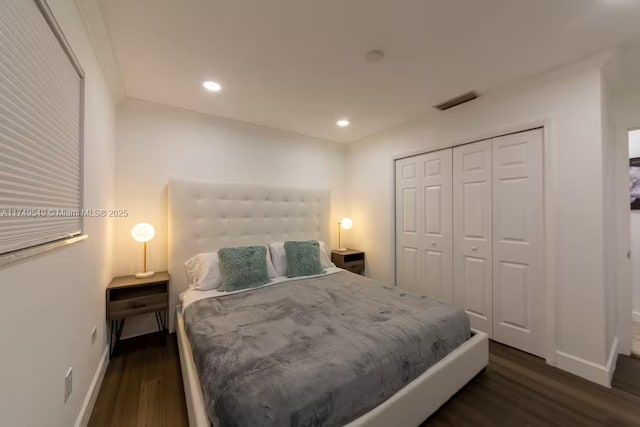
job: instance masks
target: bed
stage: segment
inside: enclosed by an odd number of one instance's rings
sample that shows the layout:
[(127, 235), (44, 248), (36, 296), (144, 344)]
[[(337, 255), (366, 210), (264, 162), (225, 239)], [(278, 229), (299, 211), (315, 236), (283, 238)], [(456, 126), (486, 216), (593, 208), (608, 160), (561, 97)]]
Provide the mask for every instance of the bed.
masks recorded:
[[(337, 269), (319, 277), (292, 279), (235, 295), (210, 296), (188, 293), (183, 263), (197, 253), (214, 251), (223, 247), (242, 246), (289, 240), (329, 240), (329, 192), (321, 190), (272, 188), (179, 180), (171, 180), (169, 186), (169, 265), (171, 276), (171, 303), (179, 308), (170, 326), (177, 332), (189, 422), (192, 427), (227, 425), (256, 425), (256, 419), (271, 419), (262, 425), (332, 425), (369, 426), (406, 425), (419, 425), (488, 364), (488, 344), (486, 334), (468, 329), (468, 320), (455, 308)], [(266, 353), (256, 354), (244, 344), (233, 350), (239, 360), (264, 361), (247, 375), (233, 370), (224, 352), (216, 353), (221, 337), (207, 338), (207, 321), (229, 335), (242, 329), (243, 339), (258, 340), (268, 324), (275, 335), (255, 346)], [(298, 353), (270, 354), (266, 342), (276, 342), (284, 336), (299, 339)], [(251, 329), (242, 313), (248, 307), (260, 307), (251, 312), (259, 329)], [(284, 404), (293, 406), (284, 412), (278, 410)], [(358, 364), (359, 358), (371, 362)], [(184, 310), (179, 298), (183, 294)]]

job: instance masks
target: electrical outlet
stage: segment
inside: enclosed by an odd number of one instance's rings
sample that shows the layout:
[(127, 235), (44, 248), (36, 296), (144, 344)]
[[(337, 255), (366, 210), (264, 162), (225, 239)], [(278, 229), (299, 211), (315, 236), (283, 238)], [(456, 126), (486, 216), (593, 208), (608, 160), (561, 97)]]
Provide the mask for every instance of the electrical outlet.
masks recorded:
[(65, 376), (65, 387), (64, 402), (66, 403), (68, 400), (72, 392), (72, 367), (70, 367), (67, 372)]
[(91, 332), (91, 340), (92, 344), (96, 341), (97, 337), (97, 326), (94, 326), (94, 327)]

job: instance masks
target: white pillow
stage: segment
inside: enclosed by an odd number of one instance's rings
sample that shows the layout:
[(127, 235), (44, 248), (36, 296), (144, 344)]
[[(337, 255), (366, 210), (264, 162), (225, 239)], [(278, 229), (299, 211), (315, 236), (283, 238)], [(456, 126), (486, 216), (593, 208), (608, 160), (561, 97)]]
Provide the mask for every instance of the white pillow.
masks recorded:
[(266, 250), (266, 259), (267, 265), (268, 277), (271, 279), (277, 277), (278, 275), (274, 266), (272, 262), (272, 258), (270, 252), (270, 248), (267, 246), (265, 246)]
[[(200, 290), (206, 290), (217, 289), (222, 286), (222, 274), (219, 265), (219, 259), (216, 251), (211, 253), (200, 253), (190, 259), (184, 264), (187, 277), (188, 286), (193, 289)], [(266, 256), (266, 260), (268, 275), (269, 279), (278, 277), (272, 261), (268, 246), (267, 251)]]
[[(269, 250), (271, 253), (271, 259), (276, 272), (280, 276), (287, 276), (287, 261), (284, 246), (284, 242), (273, 242), (269, 244)], [(319, 256), (322, 267), (325, 268), (335, 267), (336, 265), (331, 262), (326, 250), (324, 242), (318, 240), (319, 246)]]
[(219, 266), (219, 259), (216, 251), (211, 253), (201, 253), (196, 255), (187, 261), (184, 265), (187, 276), (189, 288), (203, 291), (219, 288), (222, 284), (222, 275)]
[(317, 241), (319, 242), (320, 250), (320, 261), (323, 268), (326, 268), (335, 267), (337, 266), (333, 263), (332, 263), (326, 249), (325, 243), (322, 241)]
[(271, 254), (271, 259), (276, 272), (278, 276), (287, 276), (287, 263), (286, 256), (284, 248), (284, 242), (273, 242), (269, 244), (269, 250)]

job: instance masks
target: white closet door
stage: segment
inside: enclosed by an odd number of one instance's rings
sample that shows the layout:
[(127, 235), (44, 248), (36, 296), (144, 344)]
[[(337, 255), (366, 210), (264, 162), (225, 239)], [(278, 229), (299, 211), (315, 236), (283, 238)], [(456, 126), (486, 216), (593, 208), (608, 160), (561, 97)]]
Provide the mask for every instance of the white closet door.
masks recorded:
[(493, 224), (494, 258), (493, 334), (495, 340), (539, 356), (544, 356), (543, 339), (544, 330), (542, 289), (543, 223), (542, 130), (538, 129), (493, 139)]
[(423, 284), (423, 293), (429, 296), (453, 303), (453, 267), (452, 204), (452, 149), (446, 149), (421, 156), (422, 168), (423, 173), (421, 183), (422, 201), (423, 199), (422, 232), (421, 257)]
[(422, 292), (422, 270), (420, 266), (420, 238), (422, 231), (422, 223), (419, 218), (419, 210), (422, 205), (421, 181), (423, 156), (417, 156), (395, 161), (396, 171), (396, 276), (397, 286), (416, 292)]
[(454, 232), (454, 304), (466, 310), (471, 322), (471, 326), (492, 336), (492, 229), (492, 194), (491, 141), (487, 140), (453, 148), (453, 210)]

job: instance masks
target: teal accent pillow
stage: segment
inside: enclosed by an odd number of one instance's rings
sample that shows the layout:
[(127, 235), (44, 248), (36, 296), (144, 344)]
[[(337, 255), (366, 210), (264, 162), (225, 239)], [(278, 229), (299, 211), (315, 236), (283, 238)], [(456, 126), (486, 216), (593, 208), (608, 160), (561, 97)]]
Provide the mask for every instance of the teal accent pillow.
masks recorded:
[(296, 277), (323, 274), (325, 273), (320, 261), (320, 251), (318, 241), (286, 241), (284, 244), (285, 253), (287, 261), (287, 277)]
[(270, 282), (268, 275), (267, 265), (266, 260), (267, 250), (265, 246), (250, 246), (246, 247), (224, 248), (218, 251), (219, 262), (222, 275), (222, 284), (221, 289), (224, 291), (233, 291), (260, 286)]

